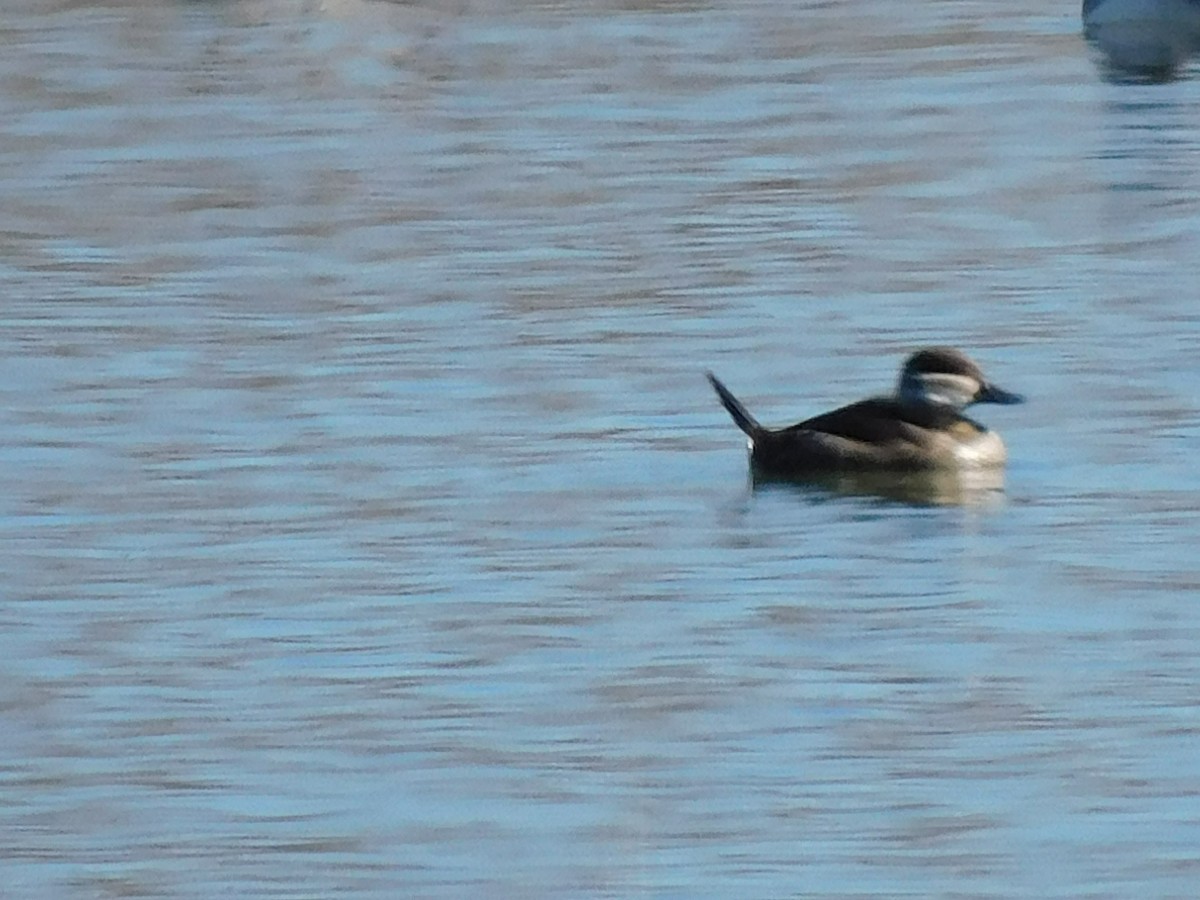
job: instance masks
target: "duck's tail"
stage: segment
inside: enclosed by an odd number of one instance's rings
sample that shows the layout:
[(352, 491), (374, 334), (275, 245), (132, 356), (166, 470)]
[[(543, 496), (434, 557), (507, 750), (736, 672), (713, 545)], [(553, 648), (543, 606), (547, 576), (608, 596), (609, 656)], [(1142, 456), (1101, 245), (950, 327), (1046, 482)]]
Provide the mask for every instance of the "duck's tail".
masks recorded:
[(739, 428), (753, 441), (761, 437), (766, 431), (741, 403), (712, 372), (706, 372), (706, 376), (719, 397), (722, 404)]

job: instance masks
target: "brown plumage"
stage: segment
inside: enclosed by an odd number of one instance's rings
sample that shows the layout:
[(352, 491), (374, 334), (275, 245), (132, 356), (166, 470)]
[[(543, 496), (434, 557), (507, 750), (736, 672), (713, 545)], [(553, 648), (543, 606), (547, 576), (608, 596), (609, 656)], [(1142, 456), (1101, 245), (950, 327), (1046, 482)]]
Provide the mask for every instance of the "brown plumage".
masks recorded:
[(927, 348), (911, 355), (904, 365), (895, 395), (859, 401), (781, 429), (769, 429), (760, 424), (714, 374), (707, 375), (727, 411), (749, 439), (752, 465), (762, 473), (797, 476), (835, 471), (892, 470), (906, 471), (964, 467), (993, 467), (1003, 465), (1007, 453), (998, 435), (961, 413), (965, 407), (977, 402), (1016, 403), (1022, 399), (988, 383), (977, 365), (959, 351), (949, 348)]

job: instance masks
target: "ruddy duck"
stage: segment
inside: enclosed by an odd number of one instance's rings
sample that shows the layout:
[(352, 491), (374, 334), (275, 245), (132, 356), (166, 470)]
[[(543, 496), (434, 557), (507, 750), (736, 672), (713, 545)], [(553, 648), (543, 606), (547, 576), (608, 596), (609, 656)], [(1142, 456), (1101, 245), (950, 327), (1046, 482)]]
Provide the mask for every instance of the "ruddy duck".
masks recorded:
[(763, 474), (792, 477), (842, 471), (905, 471), (1003, 467), (1007, 452), (999, 436), (963, 414), (962, 410), (975, 403), (1015, 404), (1024, 398), (988, 383), (979, 367), (963, 353), (951, 348), (936, 347), (919, 350), (906, 359), (894, 395), (860, 401), (782, 429), (764, 428), (711, 372), (706, 375), (735, 424), (748, 436), (752, 466)]
[(1175, 70), (1200, 51), (1200, 0), (1082, 0), (1082, 17), (1085, 36), (1101, 51), (1116, 80), (1166, 80), (1173, 76)]

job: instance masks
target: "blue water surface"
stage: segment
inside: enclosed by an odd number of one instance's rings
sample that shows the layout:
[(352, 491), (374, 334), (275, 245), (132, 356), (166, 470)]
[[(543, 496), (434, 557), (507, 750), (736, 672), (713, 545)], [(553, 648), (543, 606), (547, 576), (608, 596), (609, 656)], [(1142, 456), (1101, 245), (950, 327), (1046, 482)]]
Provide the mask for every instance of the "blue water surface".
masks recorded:
[[(1200, 259), (1199, 82), (1187, 58), (1166, 72), (1115, 77), (1104, 47), (1083, 37), (1079, 7), (1038, 3), (693, 3), (67, 2), (28, 0), (5, 13), (0, 96), (0, 393), (0, 665), (3, 894), (26, 898), (763, 897), (1189, 897), (1200, 879), (1200, 607), (1196, 259)], [(714, 368), (764, 421), (783, 424), (889, 387), (904, 354), (927, 343), (960, 345), (1029, 404), (981, 411), (1010, 447), (1003, 483), (920, 498), (749, 484), (743, 442), (702, 378)]]

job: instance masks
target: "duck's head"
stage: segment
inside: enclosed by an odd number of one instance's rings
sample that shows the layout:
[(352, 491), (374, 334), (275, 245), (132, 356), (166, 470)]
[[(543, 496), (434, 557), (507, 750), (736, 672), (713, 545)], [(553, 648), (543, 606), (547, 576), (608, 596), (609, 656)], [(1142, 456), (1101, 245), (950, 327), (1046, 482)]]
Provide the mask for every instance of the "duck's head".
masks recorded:
[(902, 369), (897, 394), (901, 403), (918, 407), (959, 411), (975, 403), (1016, 404), (1024, 401), (1021, 395), (1006, 391), (987, 381), (979, 367), (962, 352), (952, 348), (936, 347), (922, 349), (909, 356)]

